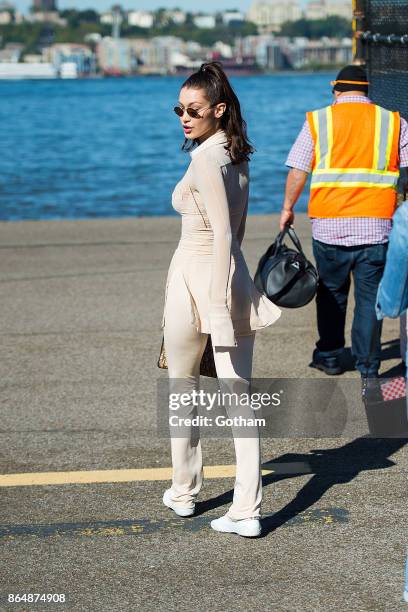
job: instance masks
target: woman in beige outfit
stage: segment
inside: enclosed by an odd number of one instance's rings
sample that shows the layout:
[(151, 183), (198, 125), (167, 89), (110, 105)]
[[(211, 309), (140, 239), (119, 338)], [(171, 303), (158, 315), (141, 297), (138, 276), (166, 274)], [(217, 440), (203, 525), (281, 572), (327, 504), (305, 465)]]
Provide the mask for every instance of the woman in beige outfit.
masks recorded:
[[(166, 351), (169, 379), (178, 383), (177, 392), (198, 391), (200, 363), (207, 341), (207, 334), (211, 335), (218, 382), (229, 386), (234, 381), (248, 392), (251, 376), (255, 331), (270, 325), (280, 317), (280, 310), (257, 290), (250, 276), (241, 248), (247, 215), (249, 182), (248, 159), (253, 150), (246, 137), (246, 125), (241, 115), (239, 102), (219, 63), (204, 63), (199, 71), (189, 77), (182, 86), (178, 105), (174, 110), (180, 117), (185, 137), (183, 148), (191, 151), (191, 162), (186, 173), (173, 192), (172, 206), (183, 216), (181, 238), (172, 258), (167, 276), (162, 324)], [(211, 526), (218, 531), (234, 532), (247, 536), (259, 536), (262, 487), (259, 431), (251, 437), (237, 437), (233, 428), (237, 467), (233, 502), (226, 515), (211, 522)], [(172, 487), (164, 492), (163, 503), (182, 517), (194, 514), (195, 501), (203, 481), (201, 442), (193, 427), (185, 437), (171, 437), (173, 473)], [(229, 417), (231, 409), (226, 407)]]

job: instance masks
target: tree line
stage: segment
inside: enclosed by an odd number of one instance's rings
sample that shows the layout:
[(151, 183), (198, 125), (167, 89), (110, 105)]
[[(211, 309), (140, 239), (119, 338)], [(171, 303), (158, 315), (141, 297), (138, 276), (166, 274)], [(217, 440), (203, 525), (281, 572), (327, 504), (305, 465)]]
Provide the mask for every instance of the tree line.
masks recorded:
[[(2, 48), (7, 42), (15, 42), (24, 44), (24, 54), (38, 51), (42, 47), (49, 44), (70, 42), (75, 43), (83, 43), (86, 35), (92, 33), (98, 33), (102, 36), (109, 36), (112, 31), (111, 25), (100, 23), (100, 15), (94, 10), (82, 10), (69, 9), (59, 11), (59, 16), (67, 20), (67, 24), (63, 27), (53, 23), (36, 23), (26, 21), (20, 24), (8, 24), (0, 26), (0, 40)], [(203, 46), (212, 46), (216, 42), (220, 40), (227, 44), (233, 44), (235, 38), (250, 35), (256, 35), (258, 31), (257, 26), (250, 22), (235, 22), (225, 25), (220, 18), (217, 19), (215, 28), (211, 29), (198, 28), (194, 23), (192, 14), (187, 12), (186, 21), (182, 24), (178, 24), (166, 19), (164, 10), (158, 10), (154, 15), (154, 22), (152, 27), (148, 29), (128, 25), (124, 20), (121, 26), (121, 36), (129, 38), (150, 38), (156, 36), (175, 36), (187, 41), (195, 41)], [(318, 39), (324, 36), (340, 38), (352, 36), (351, 23), (347, 20), (336, 16), (332, 16), (325, 19), (313, 20), (301, 19), (297, 21), (283, 23), (279, 35), (293, 37), (298, 36), (310, 39)]]

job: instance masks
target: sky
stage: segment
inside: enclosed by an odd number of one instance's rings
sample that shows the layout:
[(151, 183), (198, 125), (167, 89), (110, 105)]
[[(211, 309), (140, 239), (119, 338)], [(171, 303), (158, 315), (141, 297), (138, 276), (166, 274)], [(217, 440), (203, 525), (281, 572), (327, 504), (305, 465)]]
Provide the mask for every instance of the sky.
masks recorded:
[[(218, 10), (235, 8), (246, 11), (251, 4), (251, 0), (205, 0), (205, 2), (198, 2), (190, 0), (121, 0), (117, 2), (114, 0), (57, 0), (59, 9), (74, 8), (81, 10), (92, 8), (100, 12), (109, 9), (113, 4), (118, 3), (128, 10), (153, 10), (160, 7), (172, 8), (177, 7), (194, 12), (210, 12)], [(18, 10), (25, 13), (32, 4), (32, 0), (11, 0)]]

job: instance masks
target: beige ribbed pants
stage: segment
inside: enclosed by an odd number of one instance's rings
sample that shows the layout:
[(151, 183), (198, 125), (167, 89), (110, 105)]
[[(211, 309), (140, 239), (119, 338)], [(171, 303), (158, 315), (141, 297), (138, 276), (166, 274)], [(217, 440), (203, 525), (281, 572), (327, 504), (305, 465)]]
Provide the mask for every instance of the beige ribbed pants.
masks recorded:
[[(195, 325), (191, 323), (191, 313), (190, 296), (179, 271), (174, 270), (168, 287), (164, 333), (170, 391), (173, 378), (177, 384), (177, 391), (187, 392), (199, 389), (199, 373), (201, 357), (205, 349), (208, 335), (197, 332)], [(260, 516), (262, 492), (260, 444), (258, 426), (255, 435), (251, 432), (251, 437), (237, 437), (232, 426), (236, 459), (236, 477), (234, 489), (233, 502), (226, 514), (233, 520)], [(170, 437), (173, 472), (171, 491), (173, 501), (183, 506), (192, 506), (203, 483), (202, 450), (198, 427), (191, 427), (183, 437)], [(254, 330), (251, 334), (237, 337), (238, 347), (214, 347), (214, 357), (220, 390), (227, 392), (227, 385), (233, 383), (234, 393), (238, 387), (243, 392), (248, 393), (251, 375), (255, 334)], [(248, 406), (245, 416), (255, 418), (255, 412)], [(235, 416), (226, 403), (225, 407), (228, 417)]]

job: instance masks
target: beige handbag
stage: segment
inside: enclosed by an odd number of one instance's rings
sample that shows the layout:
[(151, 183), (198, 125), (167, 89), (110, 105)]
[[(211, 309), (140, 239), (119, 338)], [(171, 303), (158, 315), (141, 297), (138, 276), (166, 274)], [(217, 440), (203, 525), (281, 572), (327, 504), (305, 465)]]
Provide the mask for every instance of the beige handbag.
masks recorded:
[[(200, 364), (200, 375), (210, 377), (216, 378), (217, 374), (214, 360), (213, 349), (211, 340), (211, 336), (212, 335), (208, 334), (207, 342)], [(167, 362), (164, 344), (164, 336), (163, 336), (161, 345), (160, 354), (157, 363), (158, 367), (162, 369), (167, 369)]]

